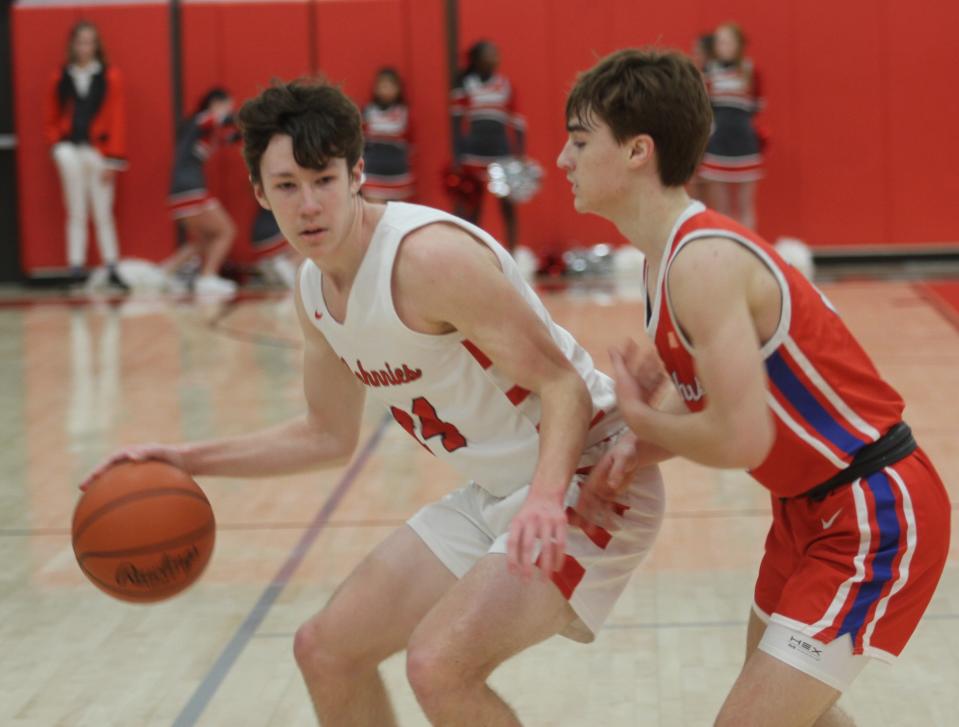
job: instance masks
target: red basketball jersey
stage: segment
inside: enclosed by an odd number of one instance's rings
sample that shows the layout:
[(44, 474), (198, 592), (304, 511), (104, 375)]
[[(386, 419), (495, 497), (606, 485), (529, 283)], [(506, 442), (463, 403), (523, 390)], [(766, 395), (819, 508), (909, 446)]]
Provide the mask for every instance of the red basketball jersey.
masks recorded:
[(898, 393), (882, 379), (870, 359), (853, 337), (827, 298), (798, 271), (785, 262), (765, 240), (734, 221), (695, 202), (681, 216), (667, 245), (655, 285), (656, 295), (648, 316), (647, 329), (671, 378), (691, 411), (699, 411), (705, 406), (707, 394), (696, 376), (692, 346), (678, 326), (668, 296), (668, 275), (672, 262), (686, 243), (705, 237), (721, 237), (736, 241), (756, 255), (774, 274), (782, 294), (782, 310), (779, 325), (762, 349), (767, 377), (767, 402), (774, 416), (776, 435), (767, 459), (749, 474), (780, 498), (796, 496), (820, 484), (848, 466), (859, 448), (876, 440), (900, 420), (904, 404)]

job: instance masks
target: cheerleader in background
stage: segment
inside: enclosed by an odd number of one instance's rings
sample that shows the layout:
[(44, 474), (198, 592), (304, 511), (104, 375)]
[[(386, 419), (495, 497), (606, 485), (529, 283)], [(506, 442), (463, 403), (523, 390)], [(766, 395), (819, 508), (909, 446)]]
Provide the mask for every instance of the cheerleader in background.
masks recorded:
[[(451, 106), (454, 165), (479, 180), (481, 188), (486, 186), (488, 165), (509, 156), (525, 156), (525, 120), (517, 113), (515, 93), (509, 80), (497, 72), (500, 61), (499, 51), (493, 43), (483, 40), (474, 44), (468, 51), (468, 64), (451, 94)], [(504, 221), (508, 248), (513, 252), (517, 243), (517, 221), (515, 208), (509, 198), (500, 198), (500, 206)], [(473, 223), (478, 223), (481, 212), (483, 193), (458, 198), (455, 214)]]
[(180, 223), (185, 233), (187, 243), (162, 264), (173, 289), (178, 288), (173, 275), (181, 265), (198, 254), (202, 259), (200, 270), (193, 284), (194, 292), (201, 295), (230, 295), (236, 292), (237, 285), (232, 281), (219, 276), (218, 272), (232, 246), (236, 231), (234, 222), (215, 197), (210, 196), (204, 171), (205, 162), (220, 146), (238, 141), (239, 133), (233, 121), (233, 99), (224, 88), (214, 87), (205, 94), (193, 115), (182, 124), (178, 132), (168, 205), (172, 217)]
[(291, 290), (295, 289), (297, 269), (303, 258), (286, 240), (278, 226), (272, 212), (259, 206), (251, 228), (251, 241), (256, 257), (256, 267), (267, 283)]
[(66, 226), (67, 254), (71, 281), (79, 283), (86, 278), (86, 259), (88, 207), (92, 209), (100, 255), (107, 268), (109, 283), (125, 290), (128, 286), (117, 276), (118, 245), (113, 210), (116, 171), (126, 169), (125, 108), (122, 76), (116, 67), (108, 64), (97, 27), (88, 21), (79, 21), (70, 31), (67, 47), (67, 64), (52, 77), (46, 112), (45, 132), (61, 181), (67, 215)]
[(718, 27), (714, 35), (714, 47), (715, 59), (707, 64), (705, 73), (706, 83), (714, 113), (714, 128), (698, 175), (707, 181), (708, 205), (721, 213), (734, 218), (748, 228), (755, 229), (756, 222), (755, 201), (756, 182), (762, 177), (762, 163), (760, 139), (753, 122), (754, 116), (763, 107), (758, 77), (752, 61), (744, 56), (746, 39), (740, 27), (733, 23), (724, 23)]
[(401, 201), (411, 199), (414, 191), (414, 178), (410, 166), (411, 136), (409, 110), (405, 101), (402, 81), (397, 71), (389, 66), (378, 70), (374, 83), (371, 102), (363, 109), (363, 130), (365, 139), (364, 158), (365, 162), (363, 196), (371, 202)]
[[(712, 34), (702, 34), (696, 38), (691, 49), (690, 58), (704, 76), (708, 65), (715, 60), (714, 51), (714, 39)], [(687, 185), (689, 197), (706, 202), (707, 182), (700, 174), (701, 170), (697, 170)]]

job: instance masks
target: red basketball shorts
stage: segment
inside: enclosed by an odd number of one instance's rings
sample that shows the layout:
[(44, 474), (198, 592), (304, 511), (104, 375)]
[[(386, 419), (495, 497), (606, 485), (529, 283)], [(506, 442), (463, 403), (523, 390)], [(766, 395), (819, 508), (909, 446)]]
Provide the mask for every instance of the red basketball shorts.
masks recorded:
[(755, 590), (756, 606), (773, 621), (826, 644), (847, 633), (852, 637), (853, 652), (891, 661), (904, 649), (935, 591), (947, 558), (950, 528), (950, 501), (941, 480), (926, 455), (919, 448), (907, 458), (878, 472), (832, 491), (823, 501), (773, 498), (774, 521), (768, 535)]

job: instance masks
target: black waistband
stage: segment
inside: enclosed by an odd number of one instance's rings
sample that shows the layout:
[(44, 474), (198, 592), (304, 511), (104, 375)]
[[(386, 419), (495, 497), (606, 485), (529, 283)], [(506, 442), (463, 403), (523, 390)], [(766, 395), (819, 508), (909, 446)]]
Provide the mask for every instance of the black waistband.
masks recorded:
[(861, 448), (856, 454), (851, 464), (843, 470), (824, 482), (799, 495), (786, 499), (805, 498), (820, 502), (832, 491), (841, 486), (875, 473), (885, 467), (900, 461), (916, 450), (917, 444), (908, 425), (904, 422), (899, 422), (876, 441)]

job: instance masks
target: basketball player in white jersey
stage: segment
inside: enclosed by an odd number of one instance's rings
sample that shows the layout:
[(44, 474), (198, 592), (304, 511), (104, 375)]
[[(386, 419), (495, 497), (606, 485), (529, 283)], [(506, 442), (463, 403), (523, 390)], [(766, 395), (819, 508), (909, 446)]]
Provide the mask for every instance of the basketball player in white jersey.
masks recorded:
[[(396, 723), (377, 665), (405, 648), (409, 680), (430, 722), (440, 725), (518, 725), (517, 715), (485, 683), (491, 672), (509, 657), (557, 633), (590, 642), (655, 538), (663, 516), (662, 481), (633, 436), (617, 439), (626, 429), (615, 407), (613, 385), (567, 331), (556, 325), (518, 272), (509, 253), (481, 229), (438, 210), (407, 204), (372, 205), (361, 197), (363, 143), (359, 111), (340, 90), (330, 85), (297, 82), (271, 87), (246, 104), (239, 114), (245, 157), (258, 201), (273, 212), (285, 237), (307, 259), (297, 276), (296, 305), (304, 339), (305, 416), (249, 436), (173, 446), (150, 445), (128, 449), (113, 458), (160, 458), (196, 475), (267, 476), (345, 462), (357, 444), (365, 395), (379, 399), (420, 446), (453, 465), (469, 483), (417, 513), (373, 551), (344, 582), (327, 605), (296, 632), (294, 652), (321, 724), (382, 727)], [(602, 499), (606, 479), (625, 479), (615, 502)], [(581, 489), (585, 478), (598, 462), (610, 474)]]

